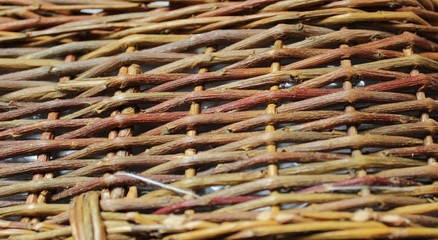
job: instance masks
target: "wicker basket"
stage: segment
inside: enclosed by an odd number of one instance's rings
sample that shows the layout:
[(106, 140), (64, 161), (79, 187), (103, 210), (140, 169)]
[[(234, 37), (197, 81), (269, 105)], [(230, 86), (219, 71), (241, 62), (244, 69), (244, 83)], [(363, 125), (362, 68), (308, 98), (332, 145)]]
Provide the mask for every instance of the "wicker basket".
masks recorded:
[(0, 239), (365, 239), (438, 238), (438, 183), (438, 145), (436, 141), (438, 111), (438, 23), (438, 0), (263, 0), (231, 1), (198, 0), (159, 2), (139, 0), (0, 0)]

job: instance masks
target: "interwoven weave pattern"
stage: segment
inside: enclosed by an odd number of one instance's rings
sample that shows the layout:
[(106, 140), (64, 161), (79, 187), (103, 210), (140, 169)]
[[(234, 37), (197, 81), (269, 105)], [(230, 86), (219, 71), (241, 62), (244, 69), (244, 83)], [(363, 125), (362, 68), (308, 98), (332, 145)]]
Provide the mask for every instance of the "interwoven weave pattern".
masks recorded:
[[(201, 0), (158, 2), (143, 0), (0, 0), (0, 239), (7, 239), (363, 239), (438, 238), (438, 182), (438, 145), (436, 141), (438, 111), (438, 23), (438, 0), (263, 0), (229, 1)], [(139, 176), (189, 192), (183, 194), (144, 182)]]

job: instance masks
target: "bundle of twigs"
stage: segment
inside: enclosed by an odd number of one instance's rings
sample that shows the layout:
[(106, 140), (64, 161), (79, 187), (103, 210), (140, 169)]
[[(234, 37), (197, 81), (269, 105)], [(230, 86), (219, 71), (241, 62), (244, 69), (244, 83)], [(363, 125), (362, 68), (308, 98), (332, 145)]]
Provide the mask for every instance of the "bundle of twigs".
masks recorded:
[(438, 0), (255, 0), (237, 1), (201, 0), (157, 2), (150, 0), (0, 0), (0, 239), (365, 239), (438, 239), (438, 184), (438, 145), (435, 141), (438, 130), (438, 23)]

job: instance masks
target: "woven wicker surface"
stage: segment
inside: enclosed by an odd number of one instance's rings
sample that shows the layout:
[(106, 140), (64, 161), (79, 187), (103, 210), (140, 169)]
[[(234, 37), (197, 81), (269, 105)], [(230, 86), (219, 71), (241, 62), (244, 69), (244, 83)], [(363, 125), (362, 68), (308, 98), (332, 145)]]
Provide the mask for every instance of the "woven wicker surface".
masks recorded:
[[(438, 145), (434, 143), (437, 130), (438, 50), (438, 0), (255, 0), (226, 2), (210, 0), (171, 1), (163, 4), (151, 1), (24, 0), (0, 0), (0, 238), (19, 239), (274, 239), (301, 239), (438, 238), (437, 166)], [(149, 179), (166, 185), (148, 184)]]

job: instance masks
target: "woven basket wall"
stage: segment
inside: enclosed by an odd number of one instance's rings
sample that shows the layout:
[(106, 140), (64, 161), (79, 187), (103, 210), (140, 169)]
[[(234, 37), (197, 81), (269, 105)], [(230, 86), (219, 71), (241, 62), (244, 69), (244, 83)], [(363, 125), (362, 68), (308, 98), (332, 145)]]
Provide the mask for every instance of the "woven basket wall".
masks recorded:
[(437, 124), (438, 96), (438, 0), (263, 0), (231, 1), (199, 0), (159, 2), (144, 0), (0, 0), (0, 239), (345, 239), (438, 239), (438, 164)]

